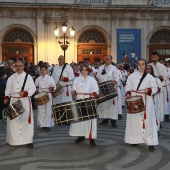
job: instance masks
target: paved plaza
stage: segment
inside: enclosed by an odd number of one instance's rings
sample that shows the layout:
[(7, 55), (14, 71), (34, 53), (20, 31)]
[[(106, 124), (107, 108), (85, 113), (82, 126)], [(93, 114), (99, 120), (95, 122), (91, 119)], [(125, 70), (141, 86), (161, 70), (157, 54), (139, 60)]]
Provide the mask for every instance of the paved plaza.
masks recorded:
[[(124, 137), (126, 118), (125, 112), (122, 120), (118, 120), (117, 127), (116, 129), (112, 128), (110, 124), (108, 125), (98, 125), (98, 137), (96, 141), (97, 147), (90, 147), (88, 139), (80, 144), (73, 143), (76, 138), (68, 136), (69, 126), (66, 125), (58, 126), (51, 128), (49, 132), (45, 132), (36, 125), (36, 116), (37, 110), (34, 110), (35, 118), (35, 124), (34, 147), (33, 149), (28, 149), (27, 146), (10, 146), (5, 142), (6, 134), (6, 122), (0, 122), (0, 170), (145, 170), (170, 170), (170, 123), (162, 122), (162, 128), (160, 132), (160, 145), (156, 147), (154, 152), (148, 152), (148, 146), (142, 144), (136, 147), (129, 145), (124, 143)], [(98, 123), (101, 121), (99, 118)]]

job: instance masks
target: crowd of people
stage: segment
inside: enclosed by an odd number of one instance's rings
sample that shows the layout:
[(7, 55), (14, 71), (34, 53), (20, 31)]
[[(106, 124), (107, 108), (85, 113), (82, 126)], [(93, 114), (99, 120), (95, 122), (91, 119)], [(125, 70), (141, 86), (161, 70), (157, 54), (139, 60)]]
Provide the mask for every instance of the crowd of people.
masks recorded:
[[(47, 132), (50, 130), (50, 127), (54, 126), (54, 116), (51, 107), (56, 104), (68, 102), (75, 100), (90, 98), (97, 98), (100, 92), (99, 84), (108, 81), (112, 81), (118, 95), (115, 97), (99, 104), (97, 108), (97, 113), (102, 120), (99, 125), (111, 124), (111, 128), (117, 128), (117, 119), (122, 120), (122, 109), (125, 109), (125, 103), (126, 99), (134, 99), (135, 96), (140, 96), (144, 104), (143, 106), (143, 110), (137, 113), (133, 114), (127, 108), (127, 114), (125, 136), (125, 142), (134, 146), (136, 146), (141, 143), (144, 143), (149, 146), (149, 151), (154, 151), (154, 146), (159, 144), (158, 138), (160, 134), (161, 122), (165, 120), (165, 121), (169, 122), (170, 105), (170, 89), (169, 85), (170, 73), (169, 62), (165, 63), (164, 60), (159, 60), (158, 52), (153, 52), (151, 58), (152, 61), (147, 63), (144, 59), (139, 59), (136, 64), (136, 68), (131, 69), (128, 64), (124, 63), (116, 64), (112, 62), (112, 56), (106, 56), (104, 62), (100, 62), (90, 63), (90, 59), (85, 59), (85, 62), (66, 64), (64, 56), (60, 55), (58, 59), (58, 64), (54, 65), (49, 65), (49, 63), (41, 61), (36, 66), (31, 63), (24, 63), (21, 59), (15, 62), (9, 61), (4, 64), (0, 71), (0, 113), (1, 113), (5, 105), (14, 103), (18, 100), (20, 100), (24, 109), (24, 113), (11, 120), (7, 116), (7, 136), (6, 141), (11, 145), (20, 145), (27, 144), (28, 148), (33, 148), (34, 123), (33, 116), (33, 109), (38, 109), (37, 120), (37, 125)], [(95, 140), (97, 137), (97, 118), (93, 118), (85, 121), (70, 124), (70, 128), (69, 135), (76, 137), (75, 143), (79, 143), (88, 138), (90, 142), (90, 146), (96, 146)], [(35, 101), (35, 95), (44, 92), (48, 95), (48, 102), (42, 105), (37, 105)], [(60, 85), (62, 87), (63, 91), (53, 98), (52, 94), (56, 89), (56, 85)], [(2, 119), (2, 115), (0, 114), (0, 119)]]

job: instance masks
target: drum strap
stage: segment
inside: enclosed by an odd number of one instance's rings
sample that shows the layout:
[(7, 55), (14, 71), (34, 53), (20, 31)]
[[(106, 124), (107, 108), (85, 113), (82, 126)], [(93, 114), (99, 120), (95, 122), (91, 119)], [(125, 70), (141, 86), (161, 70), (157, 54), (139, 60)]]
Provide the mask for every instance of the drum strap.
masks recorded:
[(67, 64), (64, 64), (61, 72), (59, 80), (61, 78), (64, 70)]
[(144, 78), (145, 78), (147, 74), (148, 73), (144, 72), (137, 87), (137, 90), (135, 91), (138, 91), (141, 84)]
[(23, 85), (21, 89), (21, 91), (23, 91), (25, 87), (26, 82), (28, 75), (28, 73), (26, 73), (26, 74)]

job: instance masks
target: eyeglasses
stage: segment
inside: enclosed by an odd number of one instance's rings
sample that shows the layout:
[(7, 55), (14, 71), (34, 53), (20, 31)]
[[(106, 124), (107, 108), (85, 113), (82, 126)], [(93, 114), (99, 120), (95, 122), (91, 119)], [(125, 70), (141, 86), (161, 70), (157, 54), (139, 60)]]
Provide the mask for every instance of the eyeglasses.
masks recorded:
[(24, 65), (15, 65), (15, 67), (22, 67)]

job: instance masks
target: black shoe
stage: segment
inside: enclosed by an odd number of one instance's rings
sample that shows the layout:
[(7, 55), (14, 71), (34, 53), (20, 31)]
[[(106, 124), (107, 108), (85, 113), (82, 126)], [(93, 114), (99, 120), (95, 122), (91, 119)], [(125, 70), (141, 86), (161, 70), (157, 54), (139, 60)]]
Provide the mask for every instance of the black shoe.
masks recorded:
[(108, 123), (108, 119), (103, 119), (103, 120), (99, 125), (109, 124)]
[(117, 128), (117, 124), (115, 123), (114, 122), (111, 126), (114, 128)]
[(160, 125), (160, 129), (162, 129), (163, 128), (161, 124)]
[(118, 114), (118, 120), (121, 120), (123, 118), (121, 114)]
[(94, 147), (95, 145), (96, 147), (96, 144), (94, 140), (95, 139), (90, 139), (90, 146)]
[(161, 132), (157, 131), (158, 137), (160, 137), (160, 133)]
[(169, 122), (170, 120), (169, 119), (169, 115), (165, 115), (165, 117), (164, 117), (166, 122)]
[(42, 127), (42, 129), (45, 129), (45, 127)]
[(149, 151), (152, 152), (155, 150), (154, 147), (155, 146), (149, 146)]
[(33, 145), (34, 144), (31, 143), (27, 144), (27, 147), (30, 149), (34, 148), (33, 147)]
[(132, 144), (130, 145), (135, 147), (139, 145), (140, 144)]
[(45, 129), (46, 132), (49, 132), (50, 129), (47, 127)]
[(83, 141), (85, 141), (85, 137), (78, 137), (75, 141), (75, 143), (79, 143)]

